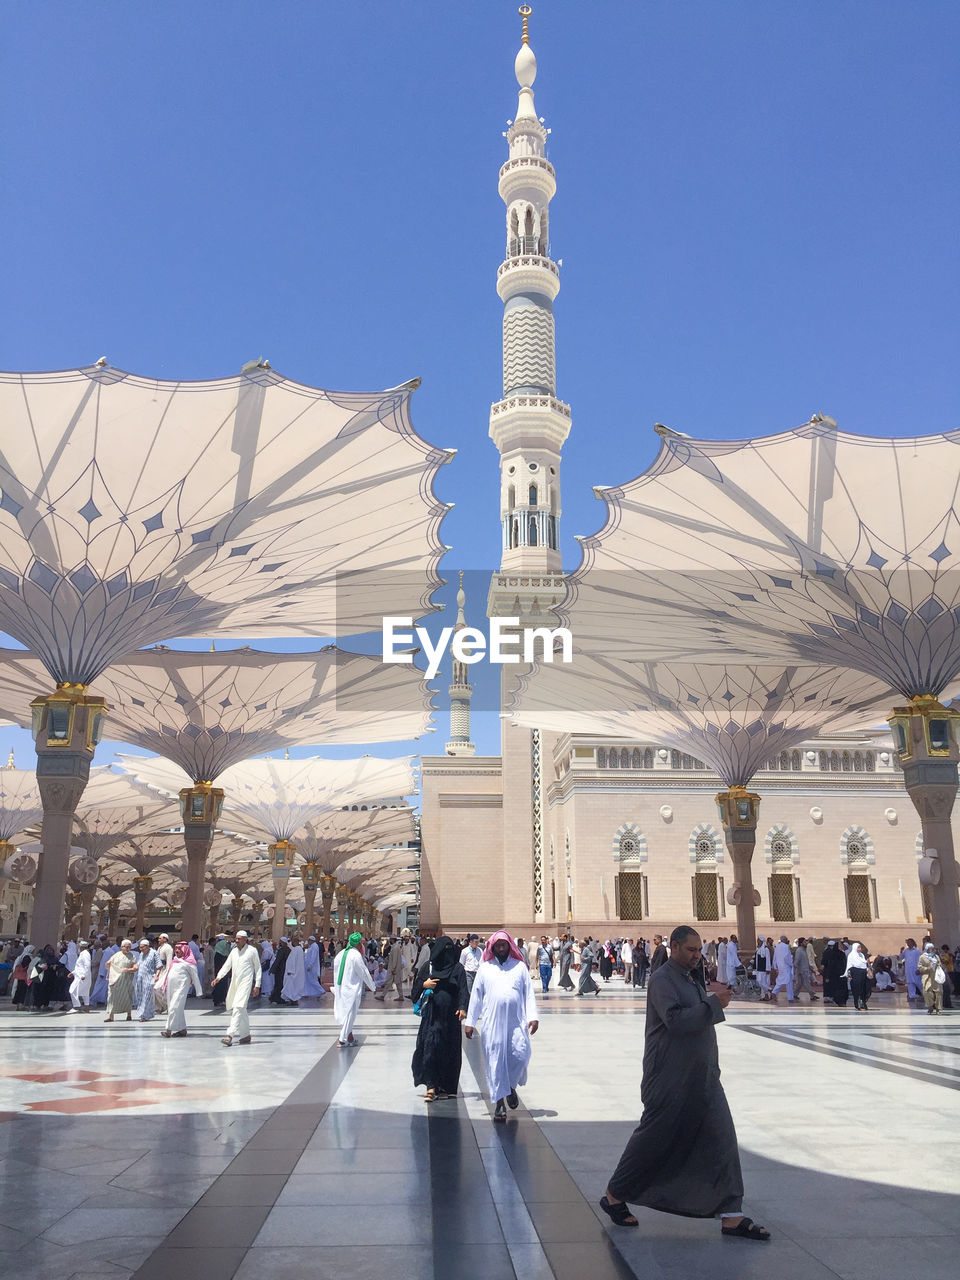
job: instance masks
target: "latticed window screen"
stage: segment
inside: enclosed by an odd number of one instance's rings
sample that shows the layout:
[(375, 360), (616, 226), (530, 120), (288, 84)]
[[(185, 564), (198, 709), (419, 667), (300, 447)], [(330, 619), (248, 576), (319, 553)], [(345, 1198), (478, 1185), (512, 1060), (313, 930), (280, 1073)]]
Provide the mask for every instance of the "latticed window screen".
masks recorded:
[(773, 921), (794, 921), (796, 917), (794, 894), (794, 878), (790, 875), (776, 874), (768, 877), (769, 895)]
[(615, 878), (616, 888), (618, 918), (622, 920), (642, 920), (644, 916), (644, 875), (640, 872), (622, 872)]
[(792, 843), (788, 837), (779, 834), (771, 840), (771, 855), (772, 863), (775, 868), (790, 868), (792, 864)]
[(870, 922), (872, 918), (871, 911), (869, 877), (865, 875), (848, 875), (845, 880), (848, 916), (851, 922), (858, 923)]
[(866, 866), (868, 861), (866, 843), (860, 835), (854, 834), (848, 838), (846, 847), (847, 853), (848, 865), (859, 865)]
[(695, 845), (695, 855), (697, 864), (702, 865), (706, 864), (711, 865), (716, 863), (716, 844), (712, 835), (702, 833), (697, 839)]
[(714, 921), (719, 919), (719, 901), (717, 875), (712, 872), (698, 872), (693, 875), (694, 903), (695, 915), (698, 920), (709, 920)]
[(621, 860), (638, 860), (640, 857), (640, 846), (636, 836), (629, 833), (625, 833), (620, 837), (619, 844), (619, 852)]

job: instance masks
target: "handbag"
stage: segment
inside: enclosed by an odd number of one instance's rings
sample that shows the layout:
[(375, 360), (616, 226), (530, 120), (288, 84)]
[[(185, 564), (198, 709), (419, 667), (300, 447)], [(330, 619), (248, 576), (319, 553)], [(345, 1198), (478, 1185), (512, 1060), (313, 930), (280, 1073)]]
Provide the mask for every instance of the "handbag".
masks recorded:
[(938, 964), (933, 976), (935, 982), (940, 985), (945, 985), (946, 981), (946, 973), (942, 966)]
[(413, 1006), (413, 1011), (415, 1015), (422, 1017), (430, 998), (433, 994), (433, 988), (427, 988), (422, 991), (418, 999)]

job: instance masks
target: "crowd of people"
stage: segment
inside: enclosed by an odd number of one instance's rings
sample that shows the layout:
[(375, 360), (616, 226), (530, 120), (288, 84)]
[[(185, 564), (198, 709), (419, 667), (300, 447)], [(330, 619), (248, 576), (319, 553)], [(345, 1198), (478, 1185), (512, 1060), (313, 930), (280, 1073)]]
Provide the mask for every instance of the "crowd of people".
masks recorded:
[[(214, 1008), (226, 1009), (233, 967), (225, 968), (237, 941), (222, 932), (202, 942), (198, 934), (174, 947), (165, 933), (139, 939), (98, 937), (39, 948), (13, 939), (3, 950), (12, 969), (10, 992), (14, 1009), (84, 1013), (105, 1006), (107, 1022), (122, 1017), (147, 1023), (170, 1009), (169, 982), (175, 977), (174, 994), (211, 996)], [(935, 1015), (960, 997), (960, 949), (908, 937), (897, 955), (871, 953), (861, 942), (844, 937), (833, 939), (759, 937), (754, 951), (744, 954), (734, 934), (703, 941), (701, 962), (706, 980), (718, 982), (741, 994), (745, 978), (755, 983), (762, 1001), (774, 1001), (782, 991), (788, 1003), (805, 994), (812, 1000), (866, 1011), (871, 994), (901, 991)], [(541, 999), (554, 990), (576, 997), (598, 996), (616, 975), (635, 991), (645, 991), (649, 977), (668, 957), (663, 936), (599, 940), (565, 933), (537, 939), (510, 939), (522, 962), (539, 984)], [(278, 1007), (297, 1008), (303, 999), (320, 999), (335, 982), (325, 974), (345, 942), (293, 934), (281, 938), (275, 949), (268, 938), (251, 943), (261, 967), (257, 992)], [(412, 991), (418, 974), (429, 958), (433, 939), (419, 938), (406, 928), (399, 934), (365, 942), (362, 955), (377, 1000), (416, 1001), (420, 994)], [(482, 961), (485, 942), (475, 934), (449, 941), (464, 972), (468, 1000)], [(182, 1036), (179, 1012), (166, 1030)], [(178, 974), (179, 964), (191, 965), (195, 974)]]
[(771, 1234), (742, 1213), (743, 1188), (736, 1134), (720, 1081), (715, 1027), (746, 976), (757, 982), (763, 999), (774, 999), (781, 990), (791, 1002), (801, 993), (842, 1006), (852, 997), (856, 1009), (866, 1009), (872, 991), (905, 988), (909, 1000), (923, 1000), (930, 1015), (950, 1006), (960, 972), (960, 950), (907, 938), (898, 956), (871, 955), (859, 940), (759, 937), (752, 956), (743, 957), (736, 935), (704, 941), (692, 926), (679, 926), (668, 938), (576, 939), (570, 933), (527, 942), (500, 929), (487, 937), (419, 939), (409, 929), (379, 941), (354, 932), (344, 941), (284, 935), (277, 946), (250, 938), (245, 930), (172, 944), (166, 933), (151, 937), (66, 941), (58, 948), (11, 943), (14, 1008), (39, 1012), (55, 1007), (81, 1014), (103, 1003), (108, 1023), (120, 1016), (145, 1023), (166, 1014), (162, 1037), (187, 1036), (186, 1001), (204, 995), (231, 1015), (223, 1045), (252, 1043), (247, 1005), (262, 994), (282, 1008), (324, 996), (331, 987), (340, 1049), (357, 1047), (353, 1026), (366, 989), (382, 1000), (411, 1001), (420, 1021), (411, 1066), (414, 1086), (424, 1086), (426, 1103), (457, 1096), (464, 1042), (478, 1031), (495, 1124), (520, 1105), (517, 1089), (525, 1084), (539, 1017), (533, 972), (544, 999), (553, 985), (574, 996), (595, 995), (618, 974), (627, 988), (646, 989), (646, 1044), (641, 1090), (644, 1112), (599, 1203), (619, 1227), (636, 1227), (630, 1204), (697, 1217), (719, 1217), (723, 1235), (764, 1242)]

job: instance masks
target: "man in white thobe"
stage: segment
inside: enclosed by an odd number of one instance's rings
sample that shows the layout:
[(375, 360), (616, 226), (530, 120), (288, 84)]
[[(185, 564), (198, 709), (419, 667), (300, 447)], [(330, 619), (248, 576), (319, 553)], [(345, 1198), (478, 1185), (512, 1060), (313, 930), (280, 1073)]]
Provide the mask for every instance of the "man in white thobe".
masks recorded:
[(727, 943), (725, 939), (721, 938), (718, 943), (716, 948), (717, 954), (716, 962), (717, 966), (717, 981), (722, 984), (727, 985)]
[(91, 961), (88, 943), (82, 940), (78, 945), (78, 953), (72, 969), (69, 975), (72, 979), (69, 989), (72, 1006), (71, 1012), (78, 1012), (89, 1013), (89, 1006), (91, 971)]
[(340, 1024), (338, 1043), (340, 1047), (357, 1044), (352, 1030), (360, 1005), (364, 987), (375, 992), (375, 984), (361, 952), (362, 936), (359, 932), (349, 935), (347, 947), (335, 956), (333, 965), (334, 983), (334, 1016)]
[(250, 998), (259, 996), (261, 976), (260, 959), (255, 947), (249, 945), (248, 934), (242, 930), (235, 934), (236, 947), (231, 950), (217, 976), (218, 981), (229, 975), (230, 979), (225, 1006), (232, 1016), (227, 1033), (222, 1039), (222, 1043), (230, 1047), (235, 1036), (240, 1044), (250, 1044), (251, 1038), (247, 1006)]
[(262, 971), (262, 984), (261, 988), (263, 996), (269, 998), (273, 991), (274, 979), (271, 970), (275, 957), (275, 952), (270, 938), (264, 938), (260, 944), (260, 948)]
[(628, 939), (623, 942), (621, 946), (620, 958), (624, 966), (624, 985), (631, 985), (632, 981), (633, 948), (632, 941)]
[(303, 996), (318, 997), (325, 994), (325, 988), (321, 985), (319, 975), (320, 959), (319, 946), (315, 935), (311, 935), (306, 949), (304, 953), (304, 975)]
[(305, 970), (303, 949), (298, 939), (294, 939), (287, 959), (281, 993), (281, 999), (284, 1004), (297, 1006), (300, 998), (304, 996), (304, 986)]
[(772, 956), (764, 938), (762, 936), (758, 938), (758, 943), (754, 961), (754, 973), (761, 990), (763, 1000), (769, 1000), (771, 991), (771, 980)]
[(518, 948), (506, 931), (498, 931), (489, 938), (483, 953), (483, 960), (474, 983), (464, 1027), (467, 1038), (471, 1038), (478, 1023), (482, 1023), (480, 1030), (490, 1099), (495, 1101), (494, 1121), (506, 1121), (506, 1106), (514, 1110), (520, 1104), (515, 1088), (526, 1083), (527, 1069), (531, 1054), (531, 1037), (538, 1029), (538, 1012), (529, 969)]
[[(194, 934), (188, 944), (196, 962), (197, 971), (200, 983), (200, 991), (198, 994), (202, 995), (205, 965), (198, 934)], [(193, 988), (191, 983), (191, 990), (188, 995), (193, 993)]]
[(793, 1003), (794, 997), (793, 970), (793, 957), (787, 937), (783, 935), (774, 950), (773, 965), (776, 972), (776, 981), (771, 994), (774, 1000), (781, 989), (786, 990), (788, 1001)]
[(727, 943), (726, 968), (726, 981), (729, 986), (734, 986), (737, 980), (737, 967), (741, 964), (738, 949), (738, 940), (736, 935), (731, 935)]

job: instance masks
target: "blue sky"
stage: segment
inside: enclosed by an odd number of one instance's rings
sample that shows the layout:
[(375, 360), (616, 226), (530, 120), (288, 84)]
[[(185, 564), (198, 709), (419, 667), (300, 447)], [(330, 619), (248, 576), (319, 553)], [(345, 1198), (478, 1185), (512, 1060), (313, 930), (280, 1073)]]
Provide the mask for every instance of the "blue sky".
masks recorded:
[[(411, 0), (210, 0), (134, 6), (126, 0), (5, 6), (0, 72), (5, 251), (0, 358), (5, 369), (62, 369), (98, 359), (141, 374), (184, 379), (225, 376), (262, 354), (284, 375), (323, 387), (372, 388), (423, 377), (413, 402), (414, 423), (428, 440), (460, 451), (440, 479), (440, 496), (458, 504), (444, 526), (447, 572), (494, 569), (499, 553), (497, 454), (487, 436), (488, 405), (500, 394), (500, 305), (494, 286), (505, 234), (496, 178), (517, 96), (512, 67), (520, 33), (515, 4), (500, 0), (442, 5)], [(539, 0), (530, 29), (539, 64), (535, 101), (548, 126), (559, 191), (551, 207), (552, 245), (564, 264), (557, 313), (559, 395), (573, 406), (573, 431), (564, 452), (563, 557), (571, 569), (580, 558), (572, 535), (595, 532), (603, 513), (590, 486), (622, 482), (643, 471), (656, 453), (655, 420), (698, 436), (740, 438), (786, 429), (823, 410), (853, 432), (907, 436), (960, 427), (958, 359), (958, 5), (881, 0), (724, 2)], [(27, 735), (0, 728), (0, 746), (27, 762)], [(493, 714), (474, 725), (479, 749), (498, 749)]]

